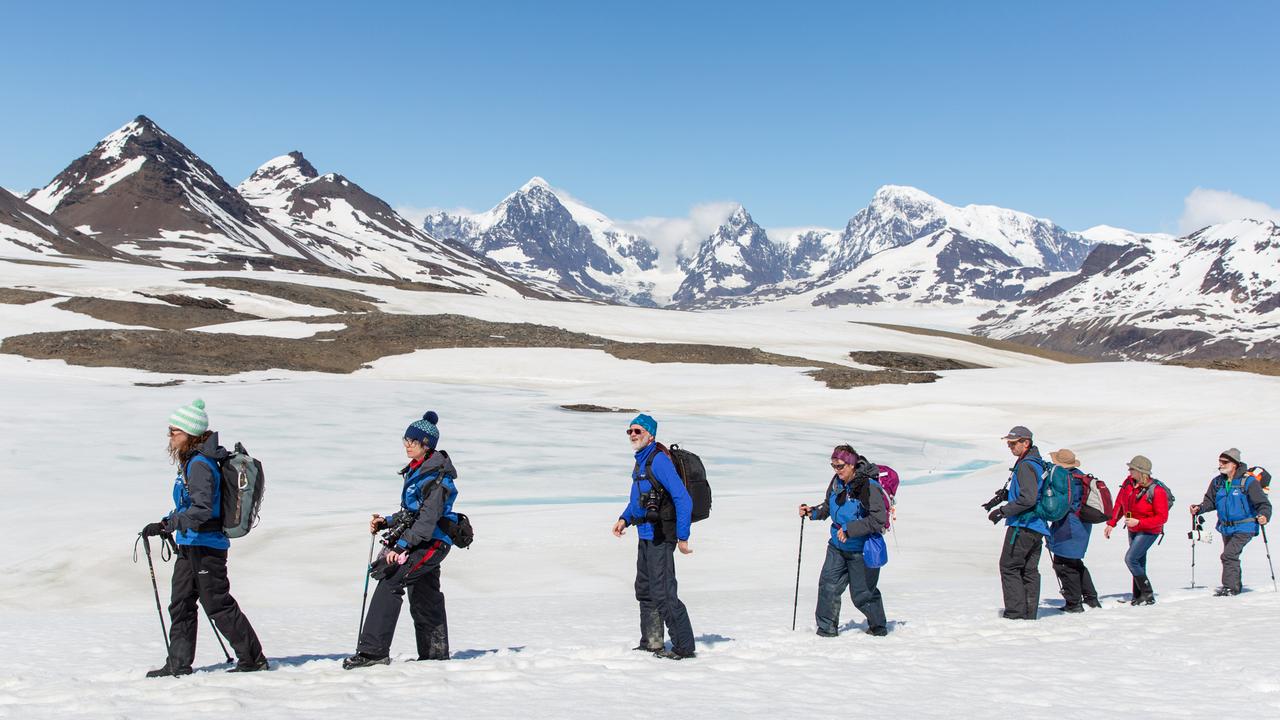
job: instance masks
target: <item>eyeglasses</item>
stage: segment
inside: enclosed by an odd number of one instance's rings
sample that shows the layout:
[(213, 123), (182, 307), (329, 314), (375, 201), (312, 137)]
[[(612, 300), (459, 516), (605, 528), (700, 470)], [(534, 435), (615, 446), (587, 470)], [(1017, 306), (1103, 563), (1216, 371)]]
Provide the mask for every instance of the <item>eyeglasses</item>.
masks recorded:
[(645, 432), (642, 428), (627, 428), (626, 432), (628, 436), (638, 436)]
[(837, 471), (841, 471), (850, 466), (845, 463), (831, 463), (830, 465), (832, 469)]
[(404, 445), (408, 446), (409, 445), (419, 445), (423, 444), (419, 441), (411, 438), (406, 437), (402, 439)]

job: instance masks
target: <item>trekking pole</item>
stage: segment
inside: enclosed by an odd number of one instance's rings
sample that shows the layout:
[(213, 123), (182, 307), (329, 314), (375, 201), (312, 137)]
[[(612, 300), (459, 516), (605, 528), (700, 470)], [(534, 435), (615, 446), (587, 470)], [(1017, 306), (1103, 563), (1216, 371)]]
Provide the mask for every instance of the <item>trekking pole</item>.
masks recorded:
[(1269, 546), (1265, 529), (1265, 525), (1260, 525), (1267, 559), (1273, 583), (1273, 590), (1280, 591), (1277, 587), (1277, 583), (1274, 568), (1269, 550)]
[(232, 664), (233, 660), (229, 653), (221, 635), (217, 627), (207, 609), (208, 608), (204, 608), (215, 638), (217, 639), (225, 657), (225, 661)]
[(374, 549), (376, 534), (371, 532), (370, 537), (369, 560), (365, 567), (364, 592), (362, 599), (362, 606), (360, 614), (360, 618), (357, 642), (358, 644), (359, 638), (363, 632), (363, 625), (368, 594), (369, 580), (369, 569), (373, 562)]
[(158, 592), (158, 588), (151, 551), (148, 538), (140, 532), (134, 548), (136, 563), (136, 552), (138, 543), (140, 540), (143, 546), (149, 570), (151, 580), (158, 614), (162, 629), (162, 633), (166, 650), (166, 658), (168, 658), (170, 651), (170, 647), (168, 635), (168, 631), (165, 625), (162, 607)]
[(1190, 589), (1194, 589), (1197, 587), (1195, 583), (1196, 553), (1196, 546), (1197, 542), (1195, 522), (1193, 518), (1193, 530), (1187, 534), (1191, 541), (1191, 580)]
[(800, 525), (799, 546), (797, 560), (797, 569), (795, 593), (795, 597), (793, 603), (793, 617), (792, 630), (796, 630), (796, 625), (798, 609), (798, 595), (800, 580), (803, 540), (804, 524), (807, 516), (802, 515), (800, 518)]

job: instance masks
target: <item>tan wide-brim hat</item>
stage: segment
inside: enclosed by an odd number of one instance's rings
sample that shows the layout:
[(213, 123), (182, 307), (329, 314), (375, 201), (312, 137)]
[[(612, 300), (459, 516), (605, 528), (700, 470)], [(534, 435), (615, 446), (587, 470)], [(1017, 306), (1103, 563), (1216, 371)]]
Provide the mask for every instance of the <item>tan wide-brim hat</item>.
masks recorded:
[(1079, 461), (1072, 450), (1064, 448), (1054, 452), (1050, 452), (1050, 457), (1055, 464), (1064, 468), (1078, 468), (1080, 464)]
[(1147, 457), (1140, 455), (1135, 455), (1128, 464), (1128, 468), (1146, 475), (1150, 476), (1152, 469), (1152, 463)]

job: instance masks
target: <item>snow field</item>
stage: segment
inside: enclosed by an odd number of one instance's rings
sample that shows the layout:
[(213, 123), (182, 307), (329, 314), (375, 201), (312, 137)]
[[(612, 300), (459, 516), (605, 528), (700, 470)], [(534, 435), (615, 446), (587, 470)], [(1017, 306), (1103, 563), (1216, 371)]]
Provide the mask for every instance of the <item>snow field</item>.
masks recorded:
[[(774, 419), (731, 393), (737, 380), (703, 378), (707, 403), (719, 388), (717, 415), (679, 411), (682, 388), (652, 391), (661, 439), (685, 443), (706, 459), (716, 493), (714, 517), (694, 527), (691, 556), (680, 558), (681, 595), (690, 609), (700, 657), (677, 664), (632, 652), (638, 619), (631, 589), (636, 539), (608, 535), (627, 490), (630, 455), (622, 430), (630, 416), (569, 413), (554, 406), (581, 397), (575, 386), (518, 389), (377, 379), (382, 367), (348, 378), (272, 372), (179, 387), (138, 388), (128, 382), (155, 376), (129, 371), (48, 372), (51, 365), (4, 358), (1, 489), (19, 501), (0, 506), (3, 545), (0, 611), (10, 652), (0, 654), (0, 712), (20, 717), (204, 717), (236, 712), (298, 718), (379, 707), (449, 707), (468, 716), (588, 717), (666, 707), (713, 717), (767, 717), (868, 703), (860, 680), (869, 676), (884, 712), (910, 717), (1110, 715), (1201, 717), (1206, 710), (1258, 714), (1280, 707), (1280, 687), (1263, 673), (1220, 694), (1221, 657), (1264, 668), (1275, 655), (1274, 641), (1259, 631), (1280, 619), (1259, 541), (1245, 550), (1246, 595), (1225, 601), (1186, 587), (1189, 559), (1185, 514), (1175, 509), (1166, 540), (1150, 554), (1159, 605), (1138, 609), (1118, 604), (1130, 584), (1122, 563), (1123, 539), (1095, 536), (1087, 559), (1107, 607), (1079, 616), (1062, 615), (1047, 552), (1042, 562), (1042, 619), (1034, 624), (1001, 620), (996, 562), (1002, 535), (978, 507), (1003, 480), (1009, 460), (999, 438), (1010, 423), (982, 415), (967, 440), (926, 438), (932, 426), (960, 423), (977, 402), (941, 404), (922, 414), (919, 435), (891, 434), (863, 426), (857, 414), (813, 406), (811, 423)], [(136, 529), (168, 510), (172, 473), (163, 456), (163, 422), (174, 406), (202, 395), (225, 445), (240, 439), (266, 463), (270, 482), (261, 528), (234, 544), (231, 557), (233, 589), (278, 669), (258, 676), (225, 676), (217, 647), (204, 626), (196, 662), (213, 671), (178, 680), (144, 680), (141, 672), (161, 662), (163, 650), (145, 565), (129, 562)], [(442, 443), (460, 467), (458, 508), (473, 517), (479, 538), (470, 550), (454, 550), (443, 568), (455, 662), (415, 664), (410, 620), (402, 617), (390, 667), (344, 673), (337, 662), (353, 648), (368, 541), (366, 515), (395, 507), (402, 427), (429, 407), (441, 412)], [(884, 640), (861, 635), (860, 614), (844, 601), (845, 634), (830, 641), (813, 636), (812, 610), (827, 528), (811, 522), (805, 532), (798, 631), (789, 630), (799, 527), (794, 505), (819, 499), (829, 474), (826, 454), (841, 439), (903, 473), (898, 523), (881, 583), (892, 631)], [(1096, 413), (1091, 441), (1069, 444), (1115, 488), (1124, 459), (1138, 450), (1151, 456), (1184, 507), (1203, 491), (1207, 465), (1221, 448), (1169, 407), (1127, 422), (1132, 441), (1109, 438), (1135, 397), (1181, 384), (1185, 401), (1204, 414), (1198, 392), (1236, 381), (1263, 399), (1277, 392), (1269, 379), (1188, 370), (1132, 365), (1137, 375), (1115, 382), (1115, 404)], [(1213, 423), (1236, 429), (1247, 458), (1261, 458), (1266, 432), (1226, 413)], [(1217, 545), (1199, 547), (1197, 583), (1213, 586), (1218, 575)], [(1049, 396), (1040, 412), (1077, 413), (1081, 407)], [(583, 368), (540, 362), (547, 377)], [(1096, 709), (1067, 688), (1085, 682)], [(867, 393), (824, 391), (850, 403)], [(1072, 367), (1040, 368), (1046, 382)], [(675, 377), (690, 367), (659, 366)], [(168, 567), (160, 566), (163, 603)]]

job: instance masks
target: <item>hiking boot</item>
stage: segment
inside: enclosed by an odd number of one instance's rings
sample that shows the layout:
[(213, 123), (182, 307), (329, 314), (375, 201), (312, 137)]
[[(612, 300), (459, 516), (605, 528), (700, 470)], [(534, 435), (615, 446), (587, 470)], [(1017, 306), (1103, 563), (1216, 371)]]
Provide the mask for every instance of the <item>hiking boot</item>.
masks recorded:
[(824, 637), (830, 638), (839, 636), (837, 631), (830, 631), (822, 629), (818, 629), (816, 632), (817, 636)]
[(1087, 598), (1083, 601), (1085, 605), (1092, 608), (1098, 609), (1102, 608), (1102, 604), (1100, 602), (1098, 598)]
[(264, 657), (256, 661), (247, 663), (238, 663), (227, 671), (231, 673), (240, 673), (265, 671), (270, 669), (269, 661)]
[(1239, 594), (1240, 590), (1224, 586), (1221, 586), (1216, 589), (1213, 595), (1219, 597), (1226, 596), (1234, 596)]
[(684, 653), (672, 649), (670, 650), (664, 649), (654, 653), (655, 657), (664, 659), (677, 660), (687, 659), (696, 657), (696, 651), (691, 651)]
[(870, 627), (864, 630), (864, 633), (876, 637), (882, 637), (888, 634), (887, 628), (883, 627)]
[(1075, 614), (1076, 613), (1081, 613), (1085, 612), (1083, 604), (1068, 604), (1063, 607), (1063, 612)]
[(193, 670), (190, 666), (176, 668), (172, 668), (166, 663), (163, 667), (151, 670), (146, 673), (145, 677), (149, 678), (166, 677), (174, 677), (188, 675), (192, 674)]
[(655, 653), (663, 650), (664, 646), (660, 645), (656, 646), (649, 646), (643, 643), (641, 643), (631, 649), (634, 651), (639, 651), (651, 653)]
[(377, 665), (390, 665), (390, 656), (376, 657), (357, 652), (357, 653), (345, 659), (342, 664), (344, 670), (348, 670), (352, 669)]
[(1155, 604), (1155, 598), (1153, 589), (1147, 576), (1138, 576), (1133, 579), (1137, 590), (1130, 603), (1134, 606)]

